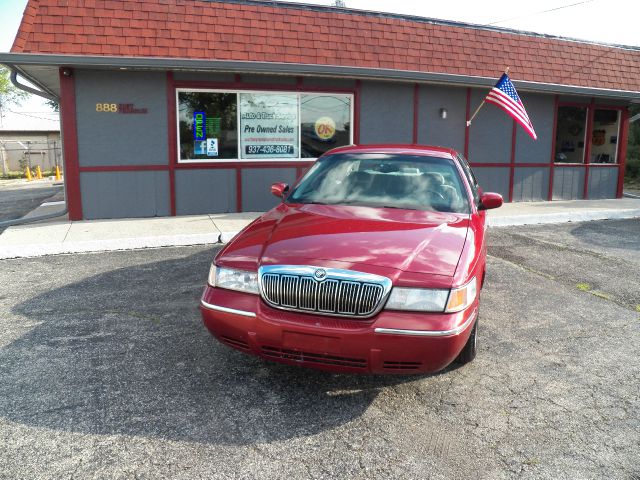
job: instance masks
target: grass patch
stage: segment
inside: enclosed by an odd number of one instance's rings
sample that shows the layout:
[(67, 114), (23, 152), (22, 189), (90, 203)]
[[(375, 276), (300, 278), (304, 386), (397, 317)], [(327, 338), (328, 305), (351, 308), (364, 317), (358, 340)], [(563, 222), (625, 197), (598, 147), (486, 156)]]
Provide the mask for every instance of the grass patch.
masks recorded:
[(606, 300), (612, 300), (612, 297), (609, 295), (605, 293), (597, 291), (590, 291), (588, 292), (595, 296)]
[(587, 283), (579, 283), (575, 286), (578, 290), (587, 292), (591, 290), (591, 285)]
[[(24, 179), (26, 176), (25, 172), (19, 171), (10, 171), (5, 174), (0, 174), (0, 180)], [(44, 179), (45, 178), (51, 176), (55, 176), (55, 170), (45, 170), (41, 172)], [(35, 168), (31, 171), (35, 179)]]
[(636, 305), (636, 311), (640, 313), (640, 305)]

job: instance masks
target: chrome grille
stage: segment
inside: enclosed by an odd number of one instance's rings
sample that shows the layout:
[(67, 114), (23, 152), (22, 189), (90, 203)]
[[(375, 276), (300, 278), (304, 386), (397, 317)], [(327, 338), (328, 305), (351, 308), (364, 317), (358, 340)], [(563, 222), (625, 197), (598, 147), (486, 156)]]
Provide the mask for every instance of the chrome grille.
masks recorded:
[[(261, 296), (268, 304), (277, 308), (307, 312), (314, 312), (325, 315), (368, 318), (378, 312), (391, 287), (391, 281), (385, 277), (353, 271), (306, 266), (269, 266), (260, 268)], [(316, 275), (319, 270), (323, 273), (319, 280)]]

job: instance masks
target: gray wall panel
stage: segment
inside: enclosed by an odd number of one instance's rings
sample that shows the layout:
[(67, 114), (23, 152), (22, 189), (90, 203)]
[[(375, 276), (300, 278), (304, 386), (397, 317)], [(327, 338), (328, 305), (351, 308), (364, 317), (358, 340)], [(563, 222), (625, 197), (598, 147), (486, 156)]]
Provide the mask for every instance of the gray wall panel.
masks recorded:
[(361, 90), (360, 125), (360, 144), (390, 143), (411, 143), (413, 135), (413, 85), (407, 84), (396, 84), (389, 82), (375, 82), (367, 81), (362, 83)]
[[(418, 112), (418, 143), (430, 145), (435, 145), (454, 148), (464, 154), (465, 127), (466, 121), (466, 89), (462, 88), (427, 85), (421, 85)], [(445, 108), (447, 112), (447, 119), (440, 118), (440, 108)]]
[(142, 217), (165, 216), (170, 215), (169, 183), (168, 172), (152, 171), (142, 172), (85, 172), (80, 174), (83, 213), (84, 219)]
[[(78, 70), (74, 72), (76, 84), (76, 102), (79, 162), (81, 166), (135, 165), (168, 164), (167, 126), (166, 75), (162, 73), (148, 72), (123, 72)], [(135, 104), (135, 108), (148, 108), (148, 114), (125, 114), (96, 112), (96, 103)]]
[(288, 86), (296, 85), (297, 80), (296, 77), (287, 76), (279, 75), (241, 75), (241, 81), (245, 83), (258, 84), (280, 84)]
[(615, 198), (617, 191), (617, 185), (619, 168), (615, 167), (591, 167), (589, 172), (588, 191), (589, 199), (596, 199)]
[(303, 90), (305, 86), (320, 87), (343, 88), (346, 90), (350, 90), (355, 89), (355, 80), (334, 78), (312, 77), (303, 77)]
[[(591, 101), (591, 96), (581, 96), (559, 95), (559, 102), (581, 103), (587, 106)], [(627, 106), (630, 104), (629, 100), (623, 100), (611, 98), (595, 97), (595, 101), (596, 105), (601, 104), (615, 106)]]
[(472, 167), (479, 184), (484, 192), (491, 192), (500, 193), (503, 197), (505, 201), (508, 201), (510, 169), (501, 167)]
[(270, 193), (270, 187), (273, 183), (280, 182), (285, 182), (292, 186), (296, 179), (296, 168), (258, 168), (256, 169), (242, 169), (242, 205), (243, 211), (266, 211), (277, 205), (280, 201)]
[(176, 213), (180, 215), (236, 212), (236, 178), (234, 169), (189, 169), (187, 170), (176, 170), (175, 175), (176, 203)]
[[(469, 140), (469, 161), (476, 163), (509, 163), (511, 156), (512, 130), (513, 119), (495, 105), (485, 104), (473, 121), (470, 127)], [(473, 89), (471, 97), (471, 115), (487, 95), (487, 90)]]
[(539, 201), (546, 200), (548, 196), (550, 169), (545, 167), (521, 167), (514, 170), (513, 202), (524, 201)]
[(231, 83), (235, 81), (235, 73), (203, 72), (190, 72), (178, 71), (173, 73), (174, 81), (197, 81), (210, 82)]
[(561, 200), (582, 199), (584, 191), (584, 177), (585, 169), (581, 167), (555, 167), (554, 171), (553, 200)]
[(521, 99), (524, 104), (536, 132), (538, 139), (534, 141), (518, 123), (516, 133), (516, 152), (515, 159), (516, 163), (550, 163), (551, 157), (552, 140), (554, 135), (553, 129), (554, 109), (554, 97), (551, 95), (527, 94), (521, 95)]

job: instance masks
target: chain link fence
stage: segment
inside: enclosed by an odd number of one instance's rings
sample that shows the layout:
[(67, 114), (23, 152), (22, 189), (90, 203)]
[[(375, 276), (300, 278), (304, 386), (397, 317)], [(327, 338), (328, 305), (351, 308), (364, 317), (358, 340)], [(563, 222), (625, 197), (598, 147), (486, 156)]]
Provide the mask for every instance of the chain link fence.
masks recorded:
[(40, 165), (41, 170), (50, 172), (55, 171), (56, 165), (62, 170), (63, 166), (62, 145), (60, 139), (32, 140), (6, 139), (0, 139), (0, 165), (2, 175), (6, 177), (12, 174), (20, 173), (24, 173), (27, 168), (33, 169)]

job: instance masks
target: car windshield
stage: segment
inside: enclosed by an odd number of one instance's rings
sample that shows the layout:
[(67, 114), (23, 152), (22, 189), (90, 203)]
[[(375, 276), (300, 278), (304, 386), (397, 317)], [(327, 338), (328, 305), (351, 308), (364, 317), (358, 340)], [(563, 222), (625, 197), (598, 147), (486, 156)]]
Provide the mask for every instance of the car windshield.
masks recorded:
[(452, 159), (418, 155), (365, 153), (342, 153), (321, 157), (313, 166), (287, 198), (287, 203), (311, 203), (337, 205), (355, 205), (444, 212), (469, 213), (469, 205), (462, 181)]

